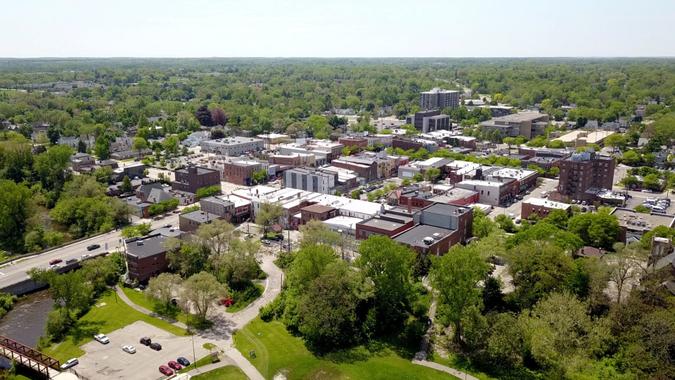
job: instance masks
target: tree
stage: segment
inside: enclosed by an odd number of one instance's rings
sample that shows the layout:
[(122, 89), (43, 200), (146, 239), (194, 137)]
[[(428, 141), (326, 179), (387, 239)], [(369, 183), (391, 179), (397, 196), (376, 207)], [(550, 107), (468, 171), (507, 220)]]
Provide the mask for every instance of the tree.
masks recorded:
[(307, 129), (311, 132), (313, 137), (317, 139), (325, 139), (329, 137), (332, 131), (330, 126), (327, 120), (324, 116), (318, 115), (312, 115), (306, 120)]
[(254, 285), (252, 281), (257, 278), (263, 273), (256, 258), (260, 248), (260, 243), (253, 240), (246, 240), (234, 239), (229, 250), (217, 257), (213, 257), (212, 264), (220, 281), (227, 283), (230, 288), (237, 291), (242, 291), (248, 289), (255, 289)]
[(238, 234), (234, 226), (227, 221), (218, 219), (210, 223), (200, 225), (197, 230), (195, 236), (200, 244), (208, 248), (213, 255), (218, 256), (228, 251), (234, 240), (238, 238)]
[(507, 241), (507, 247), (511, 248), (529, 241), (547, 241), (570, 253), (575, 252), (583, 246), (584, 242), (580, 237), (573, 233), (561, 229), (550, 223), (548, 219), (545, 219), (531, 226), (524, 225), (519, 232), (512, 236)]
[(59, 129), (55, 126), (50, 126), (47, 131), (47, 136), (49, 140), (49, 142), (53, 145), (57, 144), (60, 138), (60, 133)]
[(615, 285), (617, 294), (616, 301), (617, 303), (621, 303), (623, 299), (623, 292), (625, 285), (635, 278), (638, 274), (636, 270), (635, 261), (640, 256), (635, 252), (641, 249), (638, 244), (632, 244), (627, 246), (616, 243), (621, 246), (616, 248), (617, 254), (611, 256), (611, 261), (608, 265), (609, 269), (609, 281)]
[(512, 219), (506, 215), (502, 214), (496, 216), (494, 220), (500, 228), (506, 232), (512, 233), (516, 231), (516, 226)]
[(220, 185), (211, 185), (213, 186), (208, 186), (202, 187), (197, 189), (195, 195), (197, 199), (201, 199), (216, 195), (221, 193), (222, 189)]
[(182, 293), (186, 306), (186, 312), (192, 308), (196, 311), (196, 315), (201, 323), (205, 322), (207, 313), (210, 307), (218, 297), (226, 295), (227, 291), (227, 287), (219, 282), (212, 274), (205, 272), (200, 272), (191, 276), (183, 282)]
[(211, 110), (211, 118), (214, 125), (219, 125), (223, 126), (227, 125), (228, 117), (225, 113), (222, 108), (217, 107)]
[(113, 172), (112, 168), (108, 166), (106, 166), (95, 169), (93, 174), (97, 181), (102, 184), (106, 185), (110, 183)]
[(139, 137), (134, 137), (132, 145), (132, 149), (136, 151), (138, 153), (138, 157), (141, 157), (142, 152), (147, 149), (148, 149), (148, 145), (147, 141), (143, 138)]
[(162, 313), (172, 311), (173, 307), (172, 301), (174, 298), (174, 294), (179, 288), (182, 282), (180, 275), (169, 273), (162, 273), (157, 276), (150, 279), (148, 285), (146, 292), (148, 295), (156, 301), (156, 311)]
[(268, 175), (267, 170), (263, 169), (259, 169), (261, 170), (257, 170), (252, 173), (251, 180), (253, 184), (260, 184), (264, 183), (267, 179)]
[(83, 141), (80, 138), (78, 141), (77, 152), (80, 153), (86, 153), (87, 151), (87, 144)]
[(487, 217), (480, 209), (474, 207), (473, 212), (473, 219), (472, 228), (473, 236), (477, 237), (482, 238), (487, 236), (494, 231), (497, 226), (494, 222)]
[(132, 190), (132, 185), (130, 180), (128, 176), (126, 174), (123, 179), (122, 184), (120, 187), (120, 191), (122, 191), (122, 193), (130, 193)]
[(207, 126), (213, 126), (214, 124), (211, 113), (206, 105), (203, 105), (199, 107), (195, 113), (195, 118), (199, 121), (200, 125)]
[(381, 331), (391, 332), (397, 330), (405, 319), (406, 313), (410, 310), (411, 286), (411, 269), (415, 255), (409, 248), (395, 242), (387, 236), (373, 235), (360, 244), (359, 251), (360, 255), (356, 263), (366, 277), (373, 282), (375, 291), (375, 306), (378, 326)]
[(0, 212), (0, 247), (10, 250), (20, 250), (23, 244), (23, 237), (30, 214), (29, 204), (31, 196), (30, 190), (24, 184), (17, 184), (9, 180), (0, 180)]
[(562, 291), (568, 288), (568, 280), (572, 274), (574, 267), (573, 260), (558, 245), (545, 241), (525, 241), (508, 252), (509, 270), (513, 277), (513, 283), (516, 289), (512, 295), (516, 303), (523, 308), (531, 306), (551, 292)]
[(300, 227), (301, 237), (301, 247), (311, 246), (319, 244), (323, 244), (329, 246), (335, 246), (339, 244), (342, 237), (337, 232), (333, 231), (320, 221), (316, 220), (312, 220)]
[(180, 243), (172, 239), (166, 242), (167, 247), (167, 258), (170, 268), (178, 272), (184, 278), (186, 278), (207, 269), (209, 254), (210, 253), (208, 247), (196, 244), (184, 243)]
[(282, 205), (270, 203), (265, 202), (267, 203), (262, 203), (257, 213), (255, 220), (256, 224), (259, 224), (263, 226), (264, 233), (267, 233), (268, 230), (273, 224), (278, 223), (284, 212)]
[(605, 209), (601, 209), (596, 213), (584, 213), (578, 214), (569, 219), (568, 226), (568, 230), (581, 238), (585, 244), (600, 248), (611, 249), (614, 243), (617, 241), (619, 233), (619, 225), (616, 217), (612, 215)]
[(178, 153), (179, 144), (180, 142), (177, 135), (172, 135), (167, 137), (166, 137), (163, 143), (162, 144), (165, 151), (168, 154), (174, 155)]
[(306, 293), (301, 297), (298, 308), (300, 321), (299, 328), (309, 347), (321, 352), (357, 344), (361, 339), (361, 331), (362, 321), (365, 315), (359, 315), (359, 310), (368, 298), (372, 297), (372, 293), (358, 274), (349, 269), (344, 262), (336, 262), (328, 266), (323, 273), (313, 280)]
[(662, 187), (659, 177), (657, 174), (652, 173), (647, 175), (643, 178), (643, 186), (648, 189), (654, 191), (660, 191)]
[(425, 171), (424, 175), (426, 180), (433, 183), (437, 181), (440, 177), (441, 173), (440, 169), (436, 168), (430, 168)]
[(70, 147), (62, 145), (51, 146), (45, 153), (40, 154), (35, 157), (34, 167), (37, 175), (41, 182), (43, 187), (48, 190), (55, 190), (57, 194), (60, 191), (68, 176), (66, 171), (73, 151)]
[(152, 227), (150, 223), (141, 223), (141, 224), (130, 226), (123, 228), (121, 233), (124, 238), (130, 238), (144, 236), (150, 233)]
[(481, 291), (478, 285), (480, 281), (484, 280), (489, 268), (472, 246), (461, 247), (457, 245), (451, 248), (449, 252), (442, 256), (433, 258), (430, 276), (432, 285), (438, 294), (439, 308), (441, 316), (454, 325), (454, 340), (458, 343), (463, 343), (462, 320), (471, 308), (481, 308)]

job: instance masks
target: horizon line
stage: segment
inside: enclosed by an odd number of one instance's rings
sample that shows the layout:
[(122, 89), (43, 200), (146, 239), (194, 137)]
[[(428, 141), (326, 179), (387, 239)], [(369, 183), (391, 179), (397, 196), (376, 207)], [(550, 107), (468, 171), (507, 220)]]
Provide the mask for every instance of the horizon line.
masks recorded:
[(50, 59), (670, 59), (675, 58), (675, 55), (632, 56), (627, 55), (569, 56), (461, 56), (131, 56), (122, 55), (118, 56), (29, 56), (25, 57), (5, 56), (0, 56), (0, 58), (5, 60)]

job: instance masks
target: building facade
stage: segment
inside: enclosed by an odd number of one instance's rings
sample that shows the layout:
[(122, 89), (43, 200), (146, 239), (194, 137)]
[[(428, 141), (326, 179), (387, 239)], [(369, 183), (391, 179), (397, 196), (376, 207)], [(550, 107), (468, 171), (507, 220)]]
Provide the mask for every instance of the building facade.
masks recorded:
[(615, 160), (611, 157), (599, 155), (593, 152), (574, 153), (571, 157), (560, 162), (560, 167), (558, 191), (562, 197), (577, 200), (593, 200), (594, 196), (586, 192), (591, 188), (602, 189), (612, 189), (614, 176), (615, 164)]
[(202, 141), (200, 145), (202, 152), (218, 154), (228, 156), (239, 156), (247, 153), (260, 151), (264, 149), (264, 141), (261, 139), (246, 137), (231, 137), (219, 139)]
[(220, 185), (220, 173), (216, 170), (203, 167), (191, 166), (175, 171), (175, 181), (171, 183), (173, 190), (182, 191), (192, 193), (196, 193), (199, 188), (211, 186)]
[(459, 107), (460, 99), (460, 95), (459, 91), (454, 91), (437, 88), (433, 88), (432, 90), (423, 92), (420, 93), (420, 108), (423, 110), (428, 110), (450, 108), (455, 108)]

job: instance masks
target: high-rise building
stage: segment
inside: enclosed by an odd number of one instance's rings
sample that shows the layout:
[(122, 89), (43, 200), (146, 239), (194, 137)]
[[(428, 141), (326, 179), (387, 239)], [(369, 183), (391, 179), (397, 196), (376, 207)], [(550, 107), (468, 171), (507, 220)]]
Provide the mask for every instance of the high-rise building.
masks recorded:
[(420, 106), (422, 110), (429, 110), (449, 108), (455, 108), (459, 107), (460, 96), (458, 91), (453, 91), (436, 88), (431, 89), (433, 90), (422, 92), (420, 94)]
[(572, 156), (560, 162), (560, 171), (558, 191), (562, 196), (577, 200), (592, 200), (594, 195), (586, 192), (591, 188), (602, 189), (612, 189), (614, 175), (615, 163), (614, 159), (611, 157), (600, 155), (593, 152), (574, 153)]

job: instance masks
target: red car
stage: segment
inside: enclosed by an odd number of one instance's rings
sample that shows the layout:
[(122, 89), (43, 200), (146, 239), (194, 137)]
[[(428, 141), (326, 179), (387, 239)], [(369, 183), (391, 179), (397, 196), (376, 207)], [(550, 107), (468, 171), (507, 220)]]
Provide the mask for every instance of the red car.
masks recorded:
[(233, 306), (231, 305), (235, 302), (234, 301), (231, 297), (229, 298), (223, 298), (218, 301), (218, 304), (226, 307)]
[(168, 364), (169, 367), (177, 371), (183, 368), (182, 367), (179, 363), (178, 363), (175, 361), (169, 361)]
[(159, 370), (163, 375), (170, 376), (174, 374), (173, 370), (168, 367), (165, 365), (161, 365), (159, 368)]
[(55, 258), (57, 259), (54, 259), (50, 261), (49, 260), (49, 265), (53, 265), (61, 263), (63, 260), (59, 258)]

